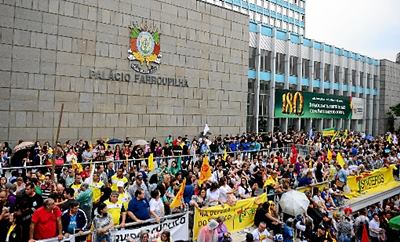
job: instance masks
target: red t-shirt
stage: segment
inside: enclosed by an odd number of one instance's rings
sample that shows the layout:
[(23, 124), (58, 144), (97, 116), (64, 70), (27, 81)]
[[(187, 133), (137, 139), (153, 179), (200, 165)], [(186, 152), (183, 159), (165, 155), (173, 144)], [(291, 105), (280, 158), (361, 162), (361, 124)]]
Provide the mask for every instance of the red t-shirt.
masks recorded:
[(57, 228), (57, 218), (61, 217), (62, 213), (60, 209), (56, 206), (55, 206), (53, 210), (49, 212), (42, 206), (33, 213), (32, 218), (32, 222), (35, 223), (34, 239), (38, 240), (52, 238), (52, 237), (56, 237), (58, 235)]

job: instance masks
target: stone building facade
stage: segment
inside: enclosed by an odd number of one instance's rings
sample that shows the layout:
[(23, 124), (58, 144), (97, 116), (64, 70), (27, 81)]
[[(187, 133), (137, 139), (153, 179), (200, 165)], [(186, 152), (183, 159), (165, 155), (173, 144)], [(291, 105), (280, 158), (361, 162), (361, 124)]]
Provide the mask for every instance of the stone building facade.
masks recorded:
[(387, 131), (389, 127), (388, 122), (388, 117), (390, 117), (386, 114), (390, 111), (390, 107), (398, 105), (400, 102), (400, 63), (393, 62), (385, 59), (380, 61), (380, 105), (379, 110), (381, 117), (379, 128), (379, 133), (383, 133)]
[[(246, 130), (249, 21), (246, 15), (200, 1), (190, 0), (0, 0), (0, 140), (15, 143), (18, 139), (54, 141), (59, 120), (61, 105), (65, 104), (61, 123), (60, 140), (84, 138), (91, 140), (108, 137), (152, 138), (173, 135), (198, 135), (207, 122), (212, 133), (238, 133)], [(144, 24), (159, 31), (162, 58), (159, 68), (151, 77), (135, 72), (131, 67), (128, 57), (131, 24)]]

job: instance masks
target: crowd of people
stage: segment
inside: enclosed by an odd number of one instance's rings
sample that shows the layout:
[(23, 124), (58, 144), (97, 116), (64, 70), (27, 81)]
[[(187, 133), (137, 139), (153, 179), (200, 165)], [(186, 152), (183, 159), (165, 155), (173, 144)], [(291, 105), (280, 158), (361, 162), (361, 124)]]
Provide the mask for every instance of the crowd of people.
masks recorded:
[[(349, 210), (343, 215), (336, 212), (347, 200), (344, 194), (348, 176), (387, 166), (399, 164), (400, 152), (396, 135), (390, 133), (377, 137), (373, 137), (354, 132), (343, 131), (332, 137), (323, 137), (321, 133), (290, 132), (286, 133), (278, 132), (259, 135), (245, 133), (241, 135), (229, 136), (172, 137), (171, 135), (161, 142), (154, 138), (147, 144), (135, 145), (128, 137), (120, 143), (111, 145), (104, 140), (99, 140), (94, 144), (81, 140), (75, 143), (67, 141), (63, 144), (59, 142), (53, 147), (48, 143), (35, 142), (33, 146), (14, 153), (8, 143), (4, 143), (0, 153), (3, 176), (0, 181), (0, 241), (32, 241), (56, 237), (60, 238), (75, 235), (77, 241), (84, 241), (86, 237), (83, 232), (92, 229), (96, 232), (96, 241), (112, 241), (111, 230), (136, 221), (135, 227), (143, 227), (150, 221), (158, 223), (167, 215), (181, 212), (195, 208), (200, 209), (217, 205), (234, 205), (238, 200), (258, 196), (266, 192), (269, 201), (259, 206), (254, 220), (257, 228), (246, 237), (248, 241), (265, 241), (269, 239), (280, 241), (293, 241), (294, 237), (307, 241), (350, 241), (355, 238), (359, 239), (359, 225), (367, 224), (371, 241), (381, 241), (390, 236), (399, 236), (387, 227), (387, 220), (399, 213), (399, 199), (390, 200), (382, 206), (377, 206), (353, 215)], [(311, 202), (307, 214), (294, 218), (281, 215), (276, 198), (288, 190), (323, 182), (329, 183), (321, 190), (315, 188), (305, 194)], [(228, 241), (232, 238), (224, 225), (224, 218), (217, 218), (202, 229), (197, 241), (214, 242)], [(208, 180), (199, 185), (198, 181), (205, 156), (209, 158), (212, 174)], [(170, 207), (184, 180), (185, 186), (182, 201), (178, 207)], [(159, 235), (158, 241), (172, 241), (168, 230)], [(144, 230), (139, 241), (146, 241), (149, 236)], [(345, 164), (340, 165), (336, 158), (340, 152)], [(148, 157), (154, 157), (154, 163), (149, 168)], [(54, 175), (50, 165), (55, 162)]]

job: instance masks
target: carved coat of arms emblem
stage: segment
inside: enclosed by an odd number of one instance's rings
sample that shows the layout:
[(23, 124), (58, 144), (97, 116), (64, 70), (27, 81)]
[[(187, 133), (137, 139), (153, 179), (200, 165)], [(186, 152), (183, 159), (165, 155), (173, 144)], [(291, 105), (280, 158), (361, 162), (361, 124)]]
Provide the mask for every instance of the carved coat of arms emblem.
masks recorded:
[(146, 74), (151, 74), (157, 71), (159, 67), (161, 62), (160, 45), (160, 34), (154, 27), (150, 27), (146, 24), (139, 25), (130, 26), (130, 48), (128, 51), (128, 57), (132, 69), (139, 73)]

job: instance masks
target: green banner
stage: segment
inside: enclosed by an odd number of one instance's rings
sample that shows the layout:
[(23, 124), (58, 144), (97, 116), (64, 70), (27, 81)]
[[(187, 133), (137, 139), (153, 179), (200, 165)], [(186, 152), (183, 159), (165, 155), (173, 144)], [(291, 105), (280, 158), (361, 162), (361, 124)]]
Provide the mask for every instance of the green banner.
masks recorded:
[(275, 92), (275, 105), (274, 114), (275, 118), (312, 118), (335, 119), (351, 119), (352, 113), (350, 102), (350, 98), (348, 97), (332, 95), (318, 93), (304, 92), (292, 90), (287, 90), (277, 89)]

